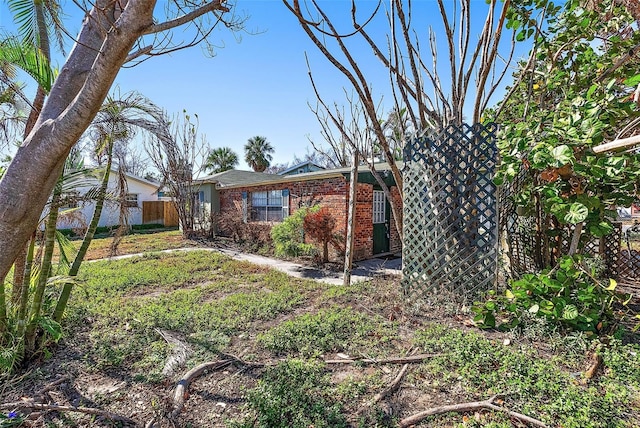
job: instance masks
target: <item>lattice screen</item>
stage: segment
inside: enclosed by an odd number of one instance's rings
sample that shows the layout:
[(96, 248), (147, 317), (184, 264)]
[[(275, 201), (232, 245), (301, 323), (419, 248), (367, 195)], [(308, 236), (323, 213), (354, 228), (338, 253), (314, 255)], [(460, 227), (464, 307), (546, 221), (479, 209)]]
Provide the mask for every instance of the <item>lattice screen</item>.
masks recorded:
[[(569, 253), (570, 242), (576, 226), (568, 224), (562, 225), (554, 221), (550, 215), (548, 222), (552, 232), (543, 232), (533, 216), (518, 215), (518, 211), (510, 196), (516, 194), (521, 191), (527, 172), (524, 168), (514, 180), (500, 187), (500, 231), (505, 234), (509, 257), (510, 273), (512, 277), (519, 278), (522, 274), (538, 272), (547, 266), (554, 266), (561, 257)], [(604, 264), (603, 276), (622, 279), (628, 274), (624, 271), (627, 266), (620, 259), (620, 245), (622, 233), (621, 223), (614, 223), (612, 233), (601, 238), (592, 237), (586, 233), (582, 234), (578, 249), (579, 253), (599, 257)]]
[(497, 190), (492, 181), (497, 162), (497, 150), (495, 144), (496, 125), (465, 125), (459, 126), (450, 126), (436, 134), (406, 142), (404, 158), (403, 185), (404, 196), (403, 207), (403, 285), (406, 292), (425, 292), (435, 290), (445, 290), (458, 296), (463, 300), (475, 292), (493, 287), (496, 281), (498, 250), (498, 233)]

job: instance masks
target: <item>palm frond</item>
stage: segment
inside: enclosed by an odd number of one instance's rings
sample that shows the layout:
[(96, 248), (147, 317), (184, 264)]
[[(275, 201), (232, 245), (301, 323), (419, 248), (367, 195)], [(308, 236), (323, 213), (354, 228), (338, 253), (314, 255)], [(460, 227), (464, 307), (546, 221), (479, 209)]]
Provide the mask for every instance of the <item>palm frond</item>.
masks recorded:
[(18, 31), (24, 43), (33, 46), (38, 46), (38, 28), (36, 12), (36, 5), (34, 0), (8, 0), (7, 4), (9, 9), (13, 14), (14, 20), (18, 27)]
[(66, 56), (64, 45), (64, 36), (65, 30), (61, 18), (61, 8), (59, 2), (56, 0), (44, 0), (44, 7), (47, 12), (46, 16), (49, 32), (55, 40), (57, 45), (57, 49), (65, 56)]
[(49, 62), (41, 51), (31, 45), (21, 42), (14, 38), (9, 38), (4, 40), (0, 41), (0, 62), (10, 63), (26, 72), (48, 93), (51, 88), (58, 71), (51, 69)]
[(59, 249), (59, 253), (58, 272), (64, 271), (68, 271), (72, 259), (71, 255), (76, 252), (75, 248), (68, 238), (63, 234), (60, 231), (56, 230), (56, 241)]

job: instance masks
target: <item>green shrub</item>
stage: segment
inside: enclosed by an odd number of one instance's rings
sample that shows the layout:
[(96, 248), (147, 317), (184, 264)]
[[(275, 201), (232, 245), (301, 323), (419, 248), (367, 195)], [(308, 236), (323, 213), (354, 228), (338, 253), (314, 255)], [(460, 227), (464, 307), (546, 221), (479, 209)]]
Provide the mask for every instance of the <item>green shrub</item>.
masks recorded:
[[(615, 292), (616, 284), (614, 280), (599, 280), (594, 267), (590, 266), (583, 256), (565, 256), (554, 269), (537, 274), (524, 274), (522, 278), (511, 283), (511, 288), (507, 290), (504, 296), (491, 293), (486, 302), (477, 302), (471, 309), (475, 315), (474, 320), (480, 327), (510, 329), (520, 325), (526, 318), (524, 313), (532, 314), (544, 318), (552, 324), (558, 324), (569, 329), (596, 333), (608, 330), (607, 327), (616, 323), (622, 315), (622, 311), (614, 311), (615, 305), (627, 305), (629, 296)], [(496, 320), (502, 318), (506, 319), (501, 324)]]
[(248, 393), (248, 403), (251, 409), (255, 411), (255, 417), (247, 419), (245, 423), (235, 426), (246, 427), (273, 428), (332, 428), (347, 427), (347, 422), (341, 412), (341, 407), (333, 398), (332, 387), (321, 363), (303, 361), (294, 359), (282, 362), (276, 366), (268, 369), (258, 383), (257, 387)]
[(282, 222), (272, 227), (271, 231), (271, 235), (275, 248), (275, 254), (280, 257), (297, 257), (305, 255), (314, 255), (318, 251), (313, 245), (304, 243), (304, 219), (309, 212), (316, 212), (320, 208), (316, 206), (312, 208), (300, 208)]

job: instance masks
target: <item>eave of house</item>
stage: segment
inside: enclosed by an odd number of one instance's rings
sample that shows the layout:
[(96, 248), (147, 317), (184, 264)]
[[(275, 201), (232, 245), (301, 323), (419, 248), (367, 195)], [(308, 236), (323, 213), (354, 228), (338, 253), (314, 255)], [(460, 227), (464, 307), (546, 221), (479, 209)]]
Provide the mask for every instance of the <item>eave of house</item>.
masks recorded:
[[(269, 174), (255, 173), (248, 171), (243, 171), (245, 178), (242, 182), (224, 182), (228, 180), (215, 179), (224, 177), (220, 175), (225, 173), (214, 174), (214, 175), (195, 182), (202, 184), (208, 183), (214, 184), (217, 189), (247, 188), (285, 183), (328, 179), (333, 178), (341, 178), (348, 179), (351, 171), (351, 167), (346, 167), (329, 170), (324, 170), (286, 176), (282, 176)], [(362, 178), (371, 173), (367, 165), (362, 165), (358, 167), (359, 182), (371, 183), (373, 179)], [(390, 166), (386, 163), (375, 164), (376, 170), (381, 172), (390, 171)], [(390, 184), (393, 179), (390, 173), (385, 180)], [(399, 162), (397, 167), (402, 168), (402, 163)], [(258, 176), (254, 174), (260, 174), (263, 176)], [(242, 171), (235, 171), (238, 173)]]

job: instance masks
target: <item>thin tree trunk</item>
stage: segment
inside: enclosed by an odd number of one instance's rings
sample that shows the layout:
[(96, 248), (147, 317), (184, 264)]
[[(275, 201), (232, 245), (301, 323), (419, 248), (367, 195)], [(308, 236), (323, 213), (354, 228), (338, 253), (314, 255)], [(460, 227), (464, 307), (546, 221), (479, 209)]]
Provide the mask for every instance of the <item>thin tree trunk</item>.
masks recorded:
[(23, 336), (27, 321), (27, 310), (29, 297), (29, 293), (31, 281), (31, 274), (33, 266), (36, 238), (36, 232), (33, 232), (28, 248), (24, 275), (20, 295), (20, 304), (18, 313), (17, 332), (18, 338)]
[(357, 187), (358, 165), (359, 160), (358, 151), (354, 150), (350, 174), (349, 204), (348, 209), (347, 231), (345, 251), (344, 276), (343, 285), (348, 286), (351, 282), (351, 274), (353, 258), (353, 252), (355, 233), (356, 207), (357, 205)]
[(21, 291), (24, 279), (26, 266), (27, 254), (27, 249), (25, 245), (18, 255), (14, 264), (12, 291), (11, 301), (13, 306), (18, 306), (20, 302)]
[(4, 344), (3, 337), (6, 330), (7, 322), (6, 300), (5, 293), (5, 281), (1, 279), (0, 284), (0, 344)]
[(45, 237), (44, 250), (39, 275), (33, 297), (32, 304), (29, 316), (29, 322), (27, 327), (25, 341), (28, 349), (33, 350), (35, 346), (35, 341), (37, 322), (41, 314), (43, 298), (48, 279), (51, 275), (52, 259), (55, 246), (55, 240), (57, 227), (57, 221), (62, 191), (61, 182), (54, 189), (51, 200), (49, 212), (45, 229)]
[[(69, 272), (69, 276), (73, 277), (77, 275), (82, 262), (92, 241), (100, 219), (103, 207), (112, 164), (112, 145), (110, 145), (107, 163), (97, 198), (92, 219), (83, 239), (83, 241), (78, 251)], [(73, 287), (73, 283), (69, 282), (64, 285), (56, 306), (53, 317), (55, 321), (60, 322), (63, 316)]]

